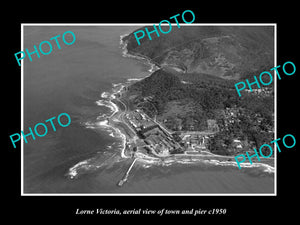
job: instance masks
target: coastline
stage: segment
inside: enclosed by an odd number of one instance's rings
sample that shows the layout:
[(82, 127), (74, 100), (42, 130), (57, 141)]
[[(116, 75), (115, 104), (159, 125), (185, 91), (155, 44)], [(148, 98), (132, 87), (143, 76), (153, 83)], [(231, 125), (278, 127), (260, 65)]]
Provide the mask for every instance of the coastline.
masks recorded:
[[(122, 102), (118, 100), (125, 88), (133, 83), (144, 79), (160, 68), (149, 59), (140, 55), (134, 55), (129, 53), (127, 49), (127, 43), (122, 40), (129, 34), (120, 35), (120, 47), (122, 50), (122, 56), (138, 60), (146, 65), (150, 66), (149, 74), (142, 78), (129, 78), (123, 83), (112, 84), (111, 91), (101, 92), (101, 99), (97, 100), (95, 104), (109, 108), (112, 112), (108, 115), (104, 114), (97, 117), (97, 121), (94, 123), (87, 122), (84, 124), (86, 128), (96, 128), (100, 127), (109, 128), (110, 132), (109, 135), (115, 138), (121, 139), (120, 153), (117, 153), (121, 160), (127, 160), (132, 158), (136, 158), (138, 163), (145, 168), (153, 166), (169, 166), (177, 164), (193, 165), (202, 164), (216, 166), (222, 166), (231, 167), (236, 170), (243, 172), (243, 169), (239, 170), (234, 158), (234, 156), (226, 156), (218, 155), (208, 152), (203, 152), (196, 154), (195, 153), (189, 154), (176, 154), (162, 158), (150, 156), (139, 152), (133, 155), (131, 155), (127, 148), (130, 138), (126, 133), (120, 119), (122, 112)], [(97, 163), (95, 158), (91, 158), (79, 162), (73, 166), (68, 171), (67, 176), (72, 179), (77, 177), (82, 171), (92, 170), (100, 168), (103, 165)], [(274, 174), (275, 170), (274, 166), (274, 159), (268, 159), (273, 161), (273, 165), (261, 162), (254, 162), (253, 164), (247, 163), (243, 163), (239, 166), (243, 168), (258, 168), (261, 172), (269, 174)]]
[(129, 53), (128, 49), (127, 48), (127, 42), (122, 39), (129, 35), (130, 34), (125, 34), (120, 36), (120, 47), (123, 51), (122, 52), (122, 56), (124, 57), (133, 58), (139, 60), (141, 62), (146, 63), (144, 64), (149, 65), (152, 67), (148, 70), (150, 73), (150, 75), (157, 70), (160, 69), (160, 66), (154, 63), (153, 63), (151, 59), (147, 57), (137, 53), (135, 54)]
[[(161, 165), (166, 166), (170, 165), (174, 163), (189, 164), (193, 164), (199, 162), (222, 166), (231, 166), (238, 167), (238, 166), (234, 159), (234, 156), (228, 156), (216, 155), (210, 152), (209, 155), (195, 154), (197, 155), (181, 154), (176, 154), (163, 158), (159, 158), (153, 157), (143, 154), (139, 154), (135, 156), (141, 163)], [(125, 34), (120, 36), (120, 47), (123, 51), (122, 52), (122, 56), (132, 58), (139, 60), (148, 65), (152, 67), (148, 70), (150, 73), (149, 75), (141, 79), (137, 78), (129, 78), (125, 84), (114, 84), (113, 93), (109, 96), (105, 95), (110, 98), (109, 99), (110, 104), (113, 105), (114, 110), (112, 114), (109, 118), (113, 118), (121, 109), (111, 100), (116, 100), (118, 95), (123, 91), (125, 87), (130, 85), (132, 83), (144, 79), (149, 76), (159, 68), (157, 65), (152, 63), (150, 59), (141, 55), (134, 55), (129, 53), (127, 49), (127, 42), (122, 39), (129, 34)], [(243, 168), (249, 168), (262, 167), (264, 172), (271, 173), (275, 173), (275, 167), (268, 164), (260, 162), (251, 163), (242, 163), (240, 166)], [(127, 138), (118, 127), (115, 127), (114, 124), (106, 124), (119, 133), (122, 138), (123, 142), (123, 147), (121, 151), (121, 158), (131, 158), (125, 154), (126, 148)], [(118, 85), (122, 86), (118, 90), (114, 90)], [(104, 93), (102, 93), (101, 97), (105, 97)], [(269, 160), (275, 160), (274, 158)]]

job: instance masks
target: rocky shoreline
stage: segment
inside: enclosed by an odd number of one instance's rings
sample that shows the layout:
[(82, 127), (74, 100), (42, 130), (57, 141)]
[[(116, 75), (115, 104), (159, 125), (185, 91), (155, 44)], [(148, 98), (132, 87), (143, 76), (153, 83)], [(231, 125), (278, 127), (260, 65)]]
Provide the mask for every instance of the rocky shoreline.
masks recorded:
[[(198, 163), (203, 163), (208, 165), (225, 166), (230, 166), (234, 169), (238, 170), (238, 166), (233, 157), (222, 156), (211, 154), (199, 153), (201, 154), (175, 154), (164, 158), (152, 157), (152, 156), (140, 153), (133, 156), (127, 150), (128, 138), (126, 134), (118, 124), (113, 122), (113, 121), (121, 110), (120, 106), (117, 102), (120, 95), (126, 86), (152, 75), (151, 74), (162, 67), (152, 62), (152, 60), (139, 54), (129, 53), (127, 49), (127, 43), (122, 39), (129, 34), (120, 35), (120, 47), (122, 50), (122, 56), (136, 59), (150, 66), (149, 75), (143, 78), (130, 78), (125, 83), (113, 84), (111, 92), (104, 92), (100, 95), (102, 99), (96, 102), (96, 104), (110, 108), (112, 112), (110, 116), (101, 117), (101, 121), (98, 121), (96, 125), (111, 128), (118, 137), (122, 139), (122, 147), (120, 153), (120, 161), (130, 159), (133, 157), (138, 158), (136, 161), (145, 167), (149, 167), (153, 165), (162, 166), (168, 166), (176, 164), (194, 165)], [(91, 170), (96, 170), (104, 165), (98, 161), (97, 157), (89, 159), (77, 163), (69, 169), (66, 175), (71, 179), (75, 178), (84, 171)], [(270, 174), (274, 174), (275, 169), (274, 164), (276, 162), (271, 163), (272, 159), (267, 160), (269, 161), (260, 162), (256, 162), (252, 164), (248, 163), (242, 163), (240, 167), (247, 168), (261, 168), (261, 171)], [(94, 125), (87, 122), (84, 126), (93, 128)]]
[[(169, 165), (173, 163), (178, 163), (187, 164), (191, 163), (202, 162), (216, 165), (227, 166), (233, 166), (237, 167), (234, 157), (228, 156), (221, 156), (210, 153), (209, 155), (205, 154), (196, 154), (192, 155), (186, 154), (176, 154), (163, 158), (159, 158), (153, 157), (143, 154), (135, 154), (134, 157), (138, 157), (140, 162), (161, 165)], [(129, 34), (125, 34), (120, 36), (120, 46), (123, 50), (122, 56), (127, 57), (134, 58), (143, 62), (151, 66), (150, 72), (149, 76), (159, 68), (157, 65), (152, 63), (150, 59), (139, 54), (135, 55), (131, 53), (128, 53), (127, 46), (127, 42), (122, 39)], [(252, 164), (246, 163), (241, 164), (241, 167), (263, 167), (265, 172), (274, 173), (274, 166), (272, 162), (270, 166), (269, 160), (264, 163), (256, 162)], [(126, 135), (122, 133), (121, 129), (113, 126), (116, 125), (112, 123), (111, 125), (113, 129), (121, 133), (124, 141), (124, 147), (121, 152), (122, 158), (131, 158), (130, 154), (126, 154), (126, 147), (128, 143)], [(119, 84), (123, 86), (111, 95), (112, 96), (111, 100), (116, 99), (118, 95), (122, 92), (125, 86), (132, 84), (132, 81), (137, 81), (134, 79), (130, 79), (124, 84)], [(121, 109), (117, 108), (115, 112), (114, 111), (110, 119)]]

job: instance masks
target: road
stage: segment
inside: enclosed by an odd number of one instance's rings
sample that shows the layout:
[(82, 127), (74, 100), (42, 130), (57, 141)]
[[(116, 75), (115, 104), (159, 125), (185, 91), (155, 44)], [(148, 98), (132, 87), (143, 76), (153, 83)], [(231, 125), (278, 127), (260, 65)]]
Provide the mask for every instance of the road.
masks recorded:
[(132, 131), (135, 135), (136, 133), (128, 123), (127, 123), (125, 118), (124, 117), (128, 112), (128, 108), (126, 104), (121, 100), (119, 99), (115, 99), (118, 101), (124, 106), (124, 111), (120, 112), (120, 115), (119, 113), (118, 117), (120, 121), (121, 122), (125, 124), (131, 131), (131, 133)]

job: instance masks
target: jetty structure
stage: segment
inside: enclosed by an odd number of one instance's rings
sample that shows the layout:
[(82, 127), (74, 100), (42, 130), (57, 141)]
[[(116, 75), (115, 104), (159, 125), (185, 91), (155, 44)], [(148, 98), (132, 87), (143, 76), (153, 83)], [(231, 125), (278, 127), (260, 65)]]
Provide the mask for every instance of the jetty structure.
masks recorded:
[(138, 158), (134, 158), (134, 159), (127, 171), (122, 179), (118, 182), (118, 186), (120, 186), (121, 187), (127, 180), (130, 172)]

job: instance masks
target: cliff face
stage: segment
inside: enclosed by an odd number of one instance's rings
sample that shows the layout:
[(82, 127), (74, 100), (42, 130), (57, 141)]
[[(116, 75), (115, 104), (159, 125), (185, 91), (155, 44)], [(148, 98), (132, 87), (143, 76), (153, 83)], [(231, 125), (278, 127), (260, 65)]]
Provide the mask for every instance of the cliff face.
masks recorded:
[[(174, 27), (170, 33), (166, 34), (161, 34), (158, 38), (154, 32), (151, 36), (153, 39), (149, 40), (147, 36), (140, 40), (141, 45), (138, 45), (133, 34), (131, 34), (124, 39), (128, 43), (127, 47), (129, 52), (133, 54), (137, 53), (148, 57), (161, 66), (171, 65), (179, 68), (188, 73), (201, 73), (208, 74), (228, 79), (238, 79), (247, 74), (265, 69), (269, 69), (273, 67), (274, 57), (274, 32), (273, 27), (258, 26), (254, 27), (250, 26), (224, 26), (220, 27), (212, 26), (181, 26), (181, 28)], [(149, 26), (149, 30), (154, 29)]]

